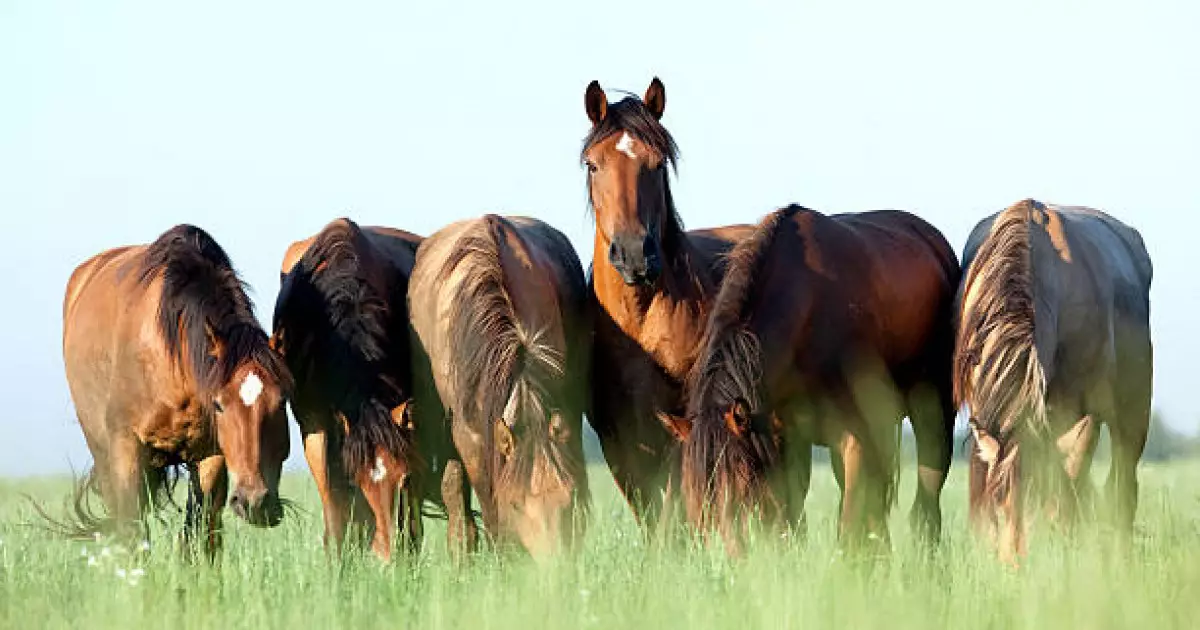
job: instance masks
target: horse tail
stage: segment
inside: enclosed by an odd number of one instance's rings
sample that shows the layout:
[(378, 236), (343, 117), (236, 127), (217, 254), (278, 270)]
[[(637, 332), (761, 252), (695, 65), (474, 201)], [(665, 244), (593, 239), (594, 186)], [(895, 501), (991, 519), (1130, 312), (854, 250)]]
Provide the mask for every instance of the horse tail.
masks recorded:
[[(137, 279), (145, 286), (161, 275), (162, 284), (158, 316), (158, 329), (177, 365), (186, 366), (202, 395), (211, 396), (230, 378), (242, 360), (253, 354), (265, 366), (273, 365), (267, 346), (266, 334), (258, 327), (245, 285), (234, 269), (228, 255), (206, 231), (192, 225), (180, 224), (167, 231), (147, 247)], [(214, 351), (214, 343), (221, 343), (226, 350), (219, 353)]]
[(1042, 358), (1038, 353), (1035, 334), (1035, 284), (1031, 255), (1031, 222), (1047, 210), (1043, 204), (1029, 198), (1012, 206), (995, 217), (989, 233), (980, 246), (966, 273), (959, 310), (953, 371), (953, 391), (956, 406), (968, 405), (974, 439), (978, 442), (982, 434), (995, 440), (999, 447), (998, 479), (1008, 479), (1015, 468), (1017, 444), (1010, 442), (1014, 435), (1023, 432), (1042, 433), (1047, 423), (1045, 404), (1046, 376)]
[(68, 513), (61, 518), (52, 517), (44, 507), (28, 494), (24, 495), (42, 522), (42, 527), (53, 535), (72, 540), (91, 540), (98, 536), (113, 534), (116, 528), (116, 519), (93, 508), (91, 496), (99, 495), (98, 486), (99, 480), (95, 470), (91, 468), (82, 475), (74, 480), (67, 509)]
[(406, 316), (391, 309), (404, 308), (405, 278), (399, 278), (400, 285), (391, 296), (380, 294), (366, 279), (372, 250), (360, 227), (348, 218), (340, 218), (324, 228), (286, 276), (276, 303), (273, 326), (279, 336), (281, 348), (295, 374), (308, 384), (318, 383), (335, 409), (345, 420), (345, 434), (340, 453), (345, 467), (353, 476), (373, 467), (381, 449), (401, 461), (408, 461), (413, 449), (405, 433), (392, 416), (392, 410), (406, 399), (404, 387), (387, 376), (390, 364), (408, 359), (407, 330), (390, 330), (389, 321), (406, 321)]
[(745, 323), (745, 310), (757, 288), (754, 279), (759, 278), (781, 225), (805, 208), (792, 205), (768, 215), (750, 236), (736, 245), (727, 256), (727, 266), (720, 288), (711, 308), (698, 359), (689, 375), (687, 414), (692, 424), (682, 449), (683, 469), (681, 484), (689, 513), (704, 520), (707, 506), (718, 505), (719, 509), (736, 494), (742, 494), (762, 476), (754, 474), (775, 459), (768, 437), (750, 433), (747, 440), (734, 440), (742, 429), (725, 418), (729, 409), (741, 404), (749, 415), (758, 412), (760, 404), (760, 382), (763, 370), (761, 340)]

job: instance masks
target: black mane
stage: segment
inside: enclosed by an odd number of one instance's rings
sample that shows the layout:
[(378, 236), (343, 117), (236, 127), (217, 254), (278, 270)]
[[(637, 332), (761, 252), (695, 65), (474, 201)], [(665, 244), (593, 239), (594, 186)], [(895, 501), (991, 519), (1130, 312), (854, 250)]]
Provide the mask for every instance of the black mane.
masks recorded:
[[(162, 291), (158, 313), (158, 327), (170, 354), (179, 365), (186, 365), (194, 378), (200, 397), (210, 400), (234, 375), (235, 371), (246, 362), (252, 361), (285, 390), (292, 384), (288, 371), (269, 346), (267, 337), (254, 315), (252, 301), (226, 253), (208, 233), (192, 225), (180, 224), (165, 232), (147, 248), (138, 271), (138, 280), (145, 287), (161, 275)], [(222, 350), (215, 352), (214, 341)]]
[(408, 452), (407, 443), (390, 417), (390, 410), (406, 401), (410, 393), (406, 307), (407, 278), (403, 274), (384, 272), (392, 281), (388, 295), (382, 294), (367, 281), (367, 275), (374, 265), (386, 265), (357, 224), (348, 219), (338, 219), (321, 231), (291, 271), (284, 276), (274, 312), (273, 325), (280, 348), (301, 386), (296, 395), (315, 398), (346, 418), (348, 434), (343, 445), (343, 458), (350, 472), (371, 466), (379, 447), (400, 457)]

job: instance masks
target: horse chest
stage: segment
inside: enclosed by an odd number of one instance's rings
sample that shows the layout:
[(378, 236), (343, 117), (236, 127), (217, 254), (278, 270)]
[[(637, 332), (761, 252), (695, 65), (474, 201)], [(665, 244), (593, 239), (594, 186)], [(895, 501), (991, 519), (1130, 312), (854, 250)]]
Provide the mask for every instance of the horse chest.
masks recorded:
[(139, 438), (152, 452), (151, 457), (153, 465), (164, 465), (186, 461), (193, 461), (209, 456), (216, 451), (211, 419), (194, 405), (186, 405), (181, 409), (164, 409), (154, 415), (140, 428)]

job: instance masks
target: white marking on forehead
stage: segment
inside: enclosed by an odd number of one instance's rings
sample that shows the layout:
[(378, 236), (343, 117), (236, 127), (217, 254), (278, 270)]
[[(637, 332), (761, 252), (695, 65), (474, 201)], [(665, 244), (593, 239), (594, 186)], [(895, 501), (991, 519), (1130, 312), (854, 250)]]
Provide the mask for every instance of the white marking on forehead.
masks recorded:
[(623, 134), (617, 143), (615, 148), (632, 159), (636, 159), (637, 156), (633, 150), (633, 139), (628, 132), (623, 132)]
[(385, 477), (387, 473), (387, 470), (382, 457), (376, 456), (375, 465), (370, 474), (370, 478), (372, 482), (377, 483), (381, 482)]
[(255, 372), (251, 371), (246, 376), (239, 390), (239, 394), (244, 404), (248, 407), (252, 406), (263, 390), (263, 384), (260, 378)]

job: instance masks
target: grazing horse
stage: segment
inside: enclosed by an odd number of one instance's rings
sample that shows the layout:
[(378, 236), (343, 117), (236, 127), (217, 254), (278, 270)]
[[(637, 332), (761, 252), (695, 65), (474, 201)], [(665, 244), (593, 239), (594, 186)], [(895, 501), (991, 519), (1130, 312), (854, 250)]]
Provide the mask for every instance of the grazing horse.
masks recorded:
[[(489, 216), (453, 223), (430, 237), (420, 247), (408, 292), (412, 326), (430, 369), (417, 368), (418, 379), (429, 377), (433, 380), (416, 386), (415, 415), (422, 438), (422, 452), (445, 462), (442, 487), (453, 549), (474, 545), (473, 523), (466, 494), (468, 479), (478, 498), (486, 530), (499, 544), (517, 540), (535, 557), (544, 557), (562, 544), (569, 547), (583, 530), (583, 513), (589, 501), (581, 432), (588, 380), (589, 334), (585, 283), (580, 263), (569, 241), (557, 230), (533, 218)], [(425, 432), (447, 420), (455, 452), (426, 449)]]
[(1102, 212), (1088, 208), (1050, 206), (1026, 199), (980, 222), (971, 233), (964, 251), (965, 278), (960, 291), (954, 376), (956, 401), (967, 406), (970, 416), (970, 511), (973, 523), (997, 544), (1001, 557), (1014, 564), (1025, 551), (1027, 528), (1023, 512), (1039, 498), (1052, 515), (1070, 523), (1092, 492), (1088, 474), (1101, 423), (1109, 427), (1113, 453), (1108, 483), (1118, 528), (1127, 535), (1131, 531), (1137, 503), (1136, 465), (1142, 453), (1149, 426), (1153, 359), (1149, 319), (1149, 292), (1153, 273), (1151, 261), (1139, 232)]
[(803, 522), (803, 504), (810, 482), (812, 444), (830, 446), (834, 473), (842, 491), (839, 537), (850, 548), (869, 540), (882, 546), (889, 540), (885, 514), (894, 500), (900, 422), (908, 415), (917, 440), (919, 472), (911, 519), (919, 534), (932, 543), (940, 534), (940, 494), (950, 463), (954, 416), (951, 373), (953, 350), (953, 298), (961, 273), (955, 253), (937, 229), (905, 211), (881, 211), (827, 216), (795, 205), (768, 214), (752, 236), (738, 244), (729, 255), (729, 266), (709, 319), (700, 356), (689, 379), (686, 437), (682, 452), (682, 484), (689, 520), (703, 531), (715, 526), (733, 554), (738, 552), (748, 517), (756, 513), (768, 524)]
[[(253, 306), (227, 255), (210, 235), (195, 226), (177, 225), (151, 244), (110, 249), (87, 260), (74, 271), (68, 283), (64, 304), (63, 350), (67, 378), (77, 415), (95, 462), (89, 478), (98, 488), (120, 535), (130, 535), (164, 480), (166, 467), (185, 464), (191, 478), (188, 511), (188, 533), (203, 519), (208, 523), (207, 550), (211, 555), (220, 547), (220, 512), (232, 485), (232, 510), (252, 525), (277, 526), (283, 515), (278, 489), (281, 468), (289, 449), (284, 401), (292, 383), (289, 371), (269, 344), (253, 313)], [(79, 517), (93, 527), (101, 521)]]
[(323, 503), (326, 545), (341, 547), (357, 486), (374, 517), (372, 549), (380, 558), (390, 559), (395, 523), (394, 512), (397, 489), (412, 471), (411, 418), (407, 407), (412, 387), (406, 295), (420, 237), (398, 230), (375, 227), (361, 228), (347, 217), (332, 221), (313, 237), (294, 243), (286, 252), (281, 273), (281, 288), (274, 311), (272, 345), (283, 355), (297, 383), (290, 403), (304, 439), (304, 451)]
[(584, 106), (593, 125), (583, 145), (582, 160), (586, 164), (589, 201), (595, 220), (594, 252), (590, 278), (594, 312), (593, 397), (588, 419), (599, 438), (614, 479), (639, 520), (648, 529), (653, 528), (671, 492), (671, 463), (677, 452), (673, 423), (684, 415), (683, 385), (696, 356), (711, 302), (724, 272), (724, 253), (753, 230), (752, 226), (742, 225), (686, 232), (672, 200), (668, 171), (678, 160), (675, 141), (661, 123), (665, 105), (665, 87), (654, 77), (642, 100), (631, 96), (612, 104), (595, 80), (587, 87)]

